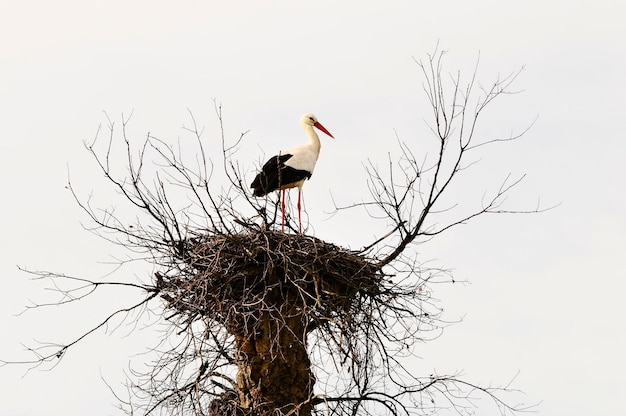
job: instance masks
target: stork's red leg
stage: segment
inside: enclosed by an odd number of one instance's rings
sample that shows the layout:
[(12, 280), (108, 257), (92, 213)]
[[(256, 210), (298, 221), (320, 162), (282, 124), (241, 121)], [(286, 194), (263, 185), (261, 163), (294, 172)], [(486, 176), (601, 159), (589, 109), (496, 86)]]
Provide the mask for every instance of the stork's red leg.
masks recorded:
[(284, 234), (285, 218), (285, 189), (281, 190), (281, 204), (282, 222), (282, 231)]
[(299, 233), (302, 234), (301, 212), (301, 188), (298, 188), (298, 197), (297, 206), (298, 210), (299, 228)]

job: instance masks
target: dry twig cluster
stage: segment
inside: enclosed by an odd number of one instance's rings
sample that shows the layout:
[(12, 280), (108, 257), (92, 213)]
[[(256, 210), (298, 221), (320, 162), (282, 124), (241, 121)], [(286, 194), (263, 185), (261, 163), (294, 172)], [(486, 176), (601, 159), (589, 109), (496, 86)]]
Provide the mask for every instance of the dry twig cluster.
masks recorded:
[[(168, 307), (191, 320), (203, 316), (227, 325), (234, 320), (239, 321), (238, 314), (243, 316), (260, 308), (280, 308), (287, 299), (309, 319), (307, 326), (321, 326), (326, 321), (336, 319), (340, 313), (349, 313), (355, 295), (369, 296), (378, 294), (382, 274), (375, 261), (357, 253), (310, 236), (283, 233), (278, 231), (267, 231), (199, 236), (183, 242), (181, 256), (185, 264), (184, 268), (167, 273), (157, 273), (157, 284)], [(276, 296), (266, 296), (269, 291)]]

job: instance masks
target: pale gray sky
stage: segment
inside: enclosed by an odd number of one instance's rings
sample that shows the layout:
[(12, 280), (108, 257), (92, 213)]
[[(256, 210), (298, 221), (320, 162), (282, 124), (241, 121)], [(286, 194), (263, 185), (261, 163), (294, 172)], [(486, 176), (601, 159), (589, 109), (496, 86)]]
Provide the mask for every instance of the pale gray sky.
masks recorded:
[[(301, 114), (312, 111), (337, 139), (325, 140), (315, 175), (305, 188), (307, 214), (318, 238), (359, 247), (383, 227), (324, 214), (333, 208), (329, 192), (343, 202), (359, 201), (366, 190), (362, 163), (368, 158), (379, 160), (394, 149), (396, 133), (419, 154), (430, 140), (424, 121), (431, 115), (422, 95), (420, 73), (412, 58), (422, 58), (438, 44), (448, 50), (447, 69), (471, 70), (480, 51), (480, 79), (486, 82), (526, 66), (515, 85), (525, 92), (497, 101), (485, 119), (487, 132), (506, 135), (524, 128), (538, 115), (538, 121), (522, 140), (489, 150), (458, 199), (479, 198), (509, 173), (528, 175), (509, 202), (527, 209), (539, 199), (545, 206), (561, 203), (556, 209), (539, 215), (486, 216), (419, 247), (424, 259), (454, 270), (456, 278), (471, 283), (434, 289), (449, 320), (464, 319), (448, 328), (439, 339), (423, 346), (415, 365), (426, 373), (463, 371), (469, 381), (503, 384), (519, 372), (513, 386), (526, 392), (526, 402), (543, 401), (535, 413), (541, 416), (613, 415), (623, 413), (626, 336), (624, 292), (626, 231), (623, 159), (626, 152), (623, 130), (626, 63), (624, 8), (622, 1), (459, 1), (441, 2), (385, 1), (244, 2), (186, 1), (176, 3), (157, 1), (0, 1), (0, 158), (2, 189), (3, 248), (0, 264), (4, 293), (0, 309), (0, 358), (24, 357), (20, 343), (66, 341), (100, 320), (113, 303), (128, 300), (105, 293), (80, 305), (36, 311), (15, 317), (29, 302), (51, 299), (42, 285), (17, 270), (16, 265), (96, 278), (112, 268), (104, 263), (120, 251), (80, 228), (86, 219), (65, 188), (68, 166), (76, 186), (86, 196), (92, 191), (105, 207), (110, 193), (84, 149), (83, 140), (91, 140), (106, 111), (115, 119), (134, 110), (130, 133), (139, 139), (148, 132), (174, 143), (183, 133), (190, 109), (207, 132), (207, 140), (218, 139), (212, 99), (222, 102), (227, 135), (234, 137), (250, 129), (238, 160), (245, 166), (257, 163), (262, 150), (269, 153), (305, 140), (297, 125)], [(33, 371), (24, 377), (25, 368), (0, 367), (1, 415), (115, 415), (115, 401), (101, 376), (119, 392), (129, 361), (142, 362), (141, 352), (155, 340), (150, 329), (125, 337), (130, 330), (126, 325), (111, 335), (95, 334), (71, 351), (53, 371)], [(129, 271), (144, 279), (152, 270), (139, 266)], [(496, 414), (483, 400), (480, 415)], [(339, 165), (348, 181), (335, 181)]]

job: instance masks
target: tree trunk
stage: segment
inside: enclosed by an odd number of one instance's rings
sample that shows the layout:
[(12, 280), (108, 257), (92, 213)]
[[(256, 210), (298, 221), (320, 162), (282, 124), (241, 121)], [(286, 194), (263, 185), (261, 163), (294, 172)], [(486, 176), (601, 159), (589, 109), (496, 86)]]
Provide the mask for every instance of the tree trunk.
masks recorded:
[(277, 409), (285, 414), (293, 411), (292, 415), (309, 416), (311, 412), (309, 400), (312, 394), (314, 381), (310, 368), (310, 364), (305, 341), (305, 327), (302, 323), (302, 316), (285, 313), (277, 317), (268, 312), (262, 312), (252, 331), (236, 338), (238, 369), (237, 382), (239, 389), (239, 405), (247, 414), (262, 416), (278, 414)]
[(259, 302), (262, 306), (256, 305), (246, 313), (240, 310), (235, 323), (228, 326), (230, 333), (234, 335), (236, 344), (236, 357), (238, 369), (236, 409), (228, 410), (233, 415), (260, 416), (269, 416), (289, 414), (295, 416), (310, 416), (312, 407), (310, 401), (315, 380), (311, 370), (306, 341), (308, 318), (303, 312), (302, 302), (295, 291), (286, 289), (284, 273), (275, 269), (267, 273), (263, 297)]

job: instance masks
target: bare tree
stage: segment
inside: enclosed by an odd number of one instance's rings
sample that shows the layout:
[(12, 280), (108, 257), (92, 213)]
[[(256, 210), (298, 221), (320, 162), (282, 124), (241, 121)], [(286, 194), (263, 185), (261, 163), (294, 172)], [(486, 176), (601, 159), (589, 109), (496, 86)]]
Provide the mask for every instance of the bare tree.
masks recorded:
[[(431, 301), (432, 283), (442, 279), (442, 270), (424, 268), (411, 248), (411, 243), (427, 240), (482, 214), (511, 212), (501, 206), (508, 192), (523, 179), (507, 176), (491, 196), (483, 199), (480, 208), (467, 212), (450, 212), (443, 201), (458, 176), (474, 162), (467, 157), (484, 146), (515, 139), (520, 135), (479, 140), (476, 129), (486, 109), (497, 98), (509, 93), (519, 71), (483, 87), (477, 81), (477, 67), (468, 82), (443, 70), (444, 53), (438, 52), (417, 63), (424, 78), (424, 91), (433, 111), (431, 126), (436, 145), (435, 158), (415, 154), (410, 142), (399, 142), (400, 158), (389, 159), (386, 170), (371, 162), (366, 166), (370, 199), (336, 208), (336, 212), (365, 208), (374, 220), (381, 217), (390, 227), (386, 234), (355, 251), (309, 236), (276, 231), (275, 224), (279, 208), (277, 198), (255, 199), (248, 188), (244, 169), (234, 157), (245, 133), (230, 145), (224, 135), (221, 107), (215, 105), (221, 133), (220, 165), (210, 159), (201, 130), (190, 112), (191, 126), (184, 129), (196, 145), (191, 154), (189, 140), (175, 147), (149, 133), (137, 149), (127, 133), (129, 118), (123, 118), (119, 128), (111, 119), (87, 147), (99, 168), (134, 213), (128, 219), (112, 209), (98, 207), (77, 194), (70, 181), (69, 188), (94, 225), (92, 231), (132, 252), (132, 258), (148, 260), (158, 270), (144, 283), (93, 280), (46, 272), (30, 272), (52, 281), (65, 303), (84, 298), (101, 286), (116, 285), (139, 291), (134, 304), (111, 312), (94, 327), (68, 343), (33, 347), (34, 359), (24, 362), (34, 366), (56, 362), (66, 351), (116, 317), (146, 307), (158, 313), (169, 326), (159, 358), (149, 373), (132, 374), (131, 394), (123, 407), (131, 414), (206, 415), (408, 415), (433, 413), (445, 403), (460, 411), (472, 407), (472, 398), (481, 394), (491, 397), (504, 415), (526, 408), (503, 399), (510, 386), (494, 388), (471, 383), (453, 375), (415, 375), (405, 364), (415, 353), (416, 343), (437, 336), (442, 326), (440, 311)], [(442, 225), (432, 219), (442, 210), (458, 216)], [(119, 173), (115, 156), (121, 143), (127, 169)], [(290, 217), (286, 223), (294, 230)]]

